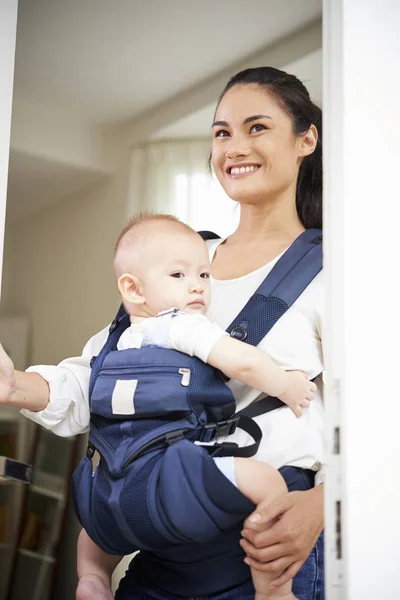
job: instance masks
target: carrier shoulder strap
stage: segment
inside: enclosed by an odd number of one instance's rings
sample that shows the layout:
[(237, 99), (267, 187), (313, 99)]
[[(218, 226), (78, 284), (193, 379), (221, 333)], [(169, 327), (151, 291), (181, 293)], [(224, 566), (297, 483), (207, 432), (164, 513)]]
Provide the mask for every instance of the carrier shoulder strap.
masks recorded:
[[(289, 308), (322, 269), (322, 231), (318, 229), (308, 229), (297, 238), (276, 263), (273, 268), (242, 310), (227, 329), (231, 336), (257, 346), (279, 319)], [(215, 444), (215, 451), (210, 446), (209, 451), (212, 456), (254, 456), (258, 450), (262, 435), (261, 431), (252, 418), (271, 411), (286, 405), (277, 398), (269, 396), (234, 414), (234, 418), (238, 427), (245, 430), (254, 439), (254, 443), (241, 448), (233, 443), (225, 442)], [(224, 382), (229, 380), (224, 376)]]
[(104, 361), (108, 353), (116, 349), (120, 337), (130, 324), (130, 319), (122, 304), (121, 304), (117, 314), (110, 326), (107, 340), (98, 355), (93, 357), (90, 362), (91, 372), (89, 386), (89, 400), (91, 397), (95, 383)]
[[(322, 268), (322, 231), (318, 229), (309, 229), (302, 233), (292, 244), (278, 261), (261, 285), (229, 327), (228, 331), (232, 336), (257, 346), (273, 326), (295, 301), (319, 272)], [(284, 406), (283, 402), (277, 398), (268, 396), (236, 413), (239, 417), (248, 417), (252, 418)]]
[(258, 345), (273, 326), (295, 301), (319, 272), (322, 268), (322, 232), (318, 229), (308, 229), (301, 234), (284, 253), (238, 315), (227, 329), (232, 336), (243, 340), (253, 345)]

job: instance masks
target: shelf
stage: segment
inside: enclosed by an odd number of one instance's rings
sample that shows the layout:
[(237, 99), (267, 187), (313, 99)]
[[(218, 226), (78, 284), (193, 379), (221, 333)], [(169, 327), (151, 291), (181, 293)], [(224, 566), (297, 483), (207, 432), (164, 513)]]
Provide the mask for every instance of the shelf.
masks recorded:
[(18, 553), (26, 557), (35, 559), (50, 563), (52, 564), (56, 562), (55, 558), (50, 556), (41, 554), (33, 551), (21, 548), (19, 550), (18, 548)]
[(50, 498), (52, 498), (59, 501), (63, 501), (65, 499), (65, 495), (63, 493), (59, 492), (46, 488), (41, 487), (33, 484), (30, 488), (30, 492), (46, 496)]
[(11, 550), (13, 548), (13, 544), (9, 543), (0, 543), (0, 551)]

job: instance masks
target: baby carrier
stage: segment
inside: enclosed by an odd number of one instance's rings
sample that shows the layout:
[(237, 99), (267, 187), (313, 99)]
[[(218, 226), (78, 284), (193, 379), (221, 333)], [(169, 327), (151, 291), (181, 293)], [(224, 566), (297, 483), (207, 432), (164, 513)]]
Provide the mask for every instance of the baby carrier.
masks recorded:
[[(73, 475), (73, 497), (78, 518), (94, 542), (108, 553), (125, 555), (137, 550), (162, 551), (190, 543), (205, 544), (241, 522), (255, 507), (218, 469), (211, 456), (253, 456), (257, 451), (262, 434), (256, 422), (244, 414), (235, 414), (235, 400), (222, 374), (200, 360), (176, 351), (152, 346), (116, 351), (119, 337), (130, 324), (129, 317), (121, 307), (111, 326), (108, 339), (98, 356), (93, 358), (89, 392), (91, 415), (88, 450)], [(230, 335), (256, 346), (297, 298), (322, 268), (321, 230), (311, 229), (301, 234), (279, 260), (261, 285), (227, 330)], [(230, 442), (214, 442), (215, 438), (233, 433), (237, 427), (244, 428), (255, 441), (242, 449)], [(267, 398), (256, 403), (258, 414), (280, 407), (283, 403), (275, 398)], [(92, 459), (96, 450), (101, 457), (93, 474)]]

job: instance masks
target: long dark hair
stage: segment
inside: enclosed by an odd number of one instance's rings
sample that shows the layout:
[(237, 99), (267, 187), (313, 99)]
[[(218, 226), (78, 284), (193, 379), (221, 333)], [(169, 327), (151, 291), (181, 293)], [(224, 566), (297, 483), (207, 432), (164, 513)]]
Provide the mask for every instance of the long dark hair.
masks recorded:
[(322, 228), (322, 110), (312, 102), (308, 91), (298, 78), (281, 70), (271, 67), (257, 67), (244, 70), (233, 76), (228, 82), (219, 99), (218, 104), (229, 89), (236, 85), (256, 84), (264, 88), (277, 100), (292, 122), (295, 135), (305, 134), (313, 123), (318, 131), (318, 141), (314, 152), (303, 159), (299, 171), (296, 192), (296, 205), (298, 216), (306, 229), (317, 227)]

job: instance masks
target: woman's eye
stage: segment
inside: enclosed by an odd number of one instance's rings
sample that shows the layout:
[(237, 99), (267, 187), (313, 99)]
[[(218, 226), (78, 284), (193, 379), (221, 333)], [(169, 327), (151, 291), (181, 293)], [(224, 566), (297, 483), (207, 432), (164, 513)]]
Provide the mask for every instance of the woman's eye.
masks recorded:
[(210, 277), (210, 273), (206, 272), (202, 273), (201, 273), (200, 277), (204, 279), (209, 279)]
[(262, 124), (256, 124), (252, 126), (250, 130), (250, 133), (255, 133), (268, 129)]
[(181, 272), (175, 272), (177, 273), (173, 273), (172, 272), (171, 277), (179, 279), (179, 278), (183, 278), (184, 276), (185, 275)]
[(228, 137), (229, 136), (229, 132), (226, 130), (220, 130), (215, 132), (215, 137), (218, 138)]

